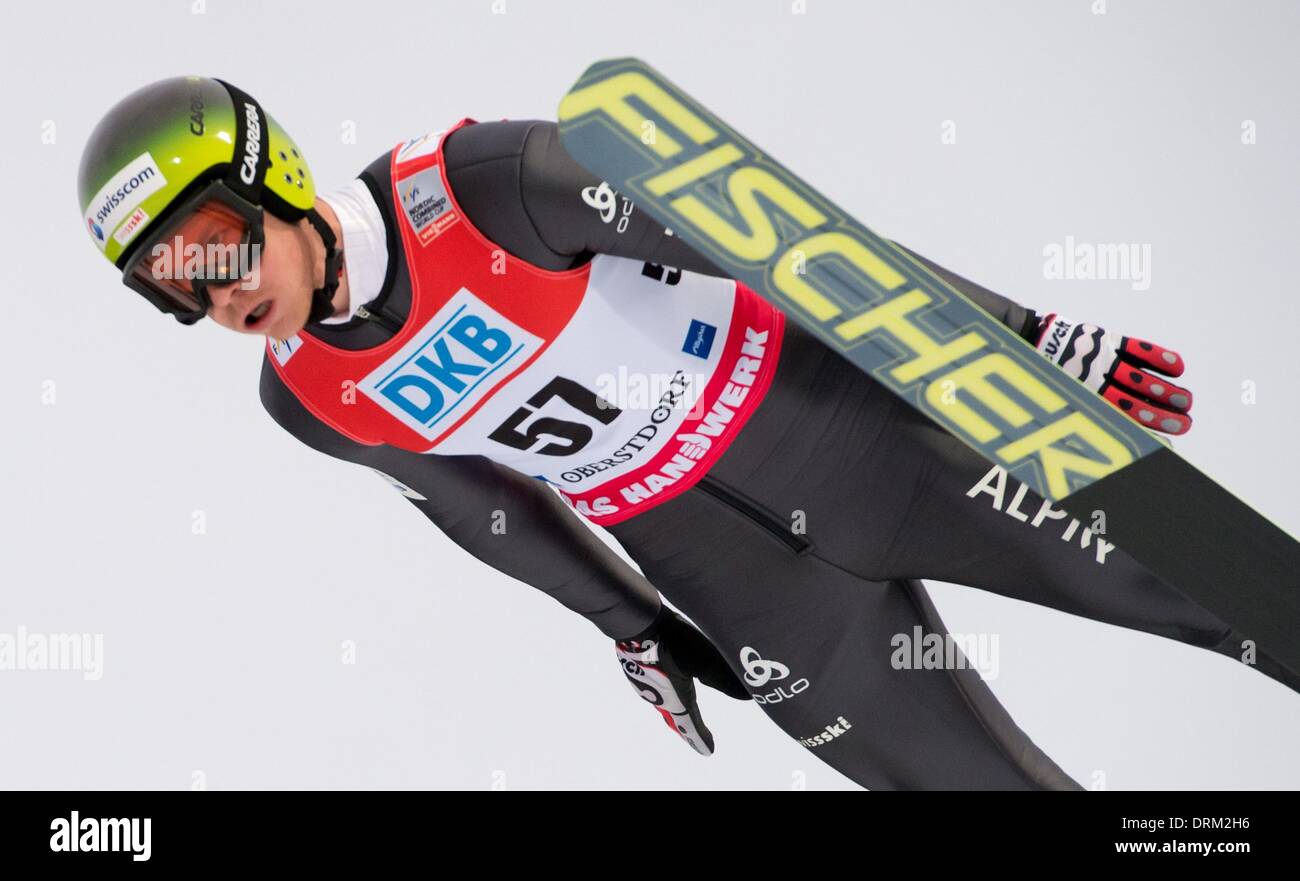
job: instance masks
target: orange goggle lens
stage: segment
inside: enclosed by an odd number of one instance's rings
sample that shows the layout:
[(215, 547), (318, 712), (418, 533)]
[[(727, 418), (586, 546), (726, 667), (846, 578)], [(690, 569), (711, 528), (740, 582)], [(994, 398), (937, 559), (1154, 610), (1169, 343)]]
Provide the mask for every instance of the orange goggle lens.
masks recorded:
[(134, 278), (185, 311), (194, 311), (203, 309), (201, 297), (196, 291), (196, 286), (225, 284), (241, 278), (260, 256), (256, 245), (250, 242), (250, 227), (245, 217), (224, 202), (213, 199), (203, 203), (176, 226), (170, 228), (164, 237), (153, 243), (132, 271)]

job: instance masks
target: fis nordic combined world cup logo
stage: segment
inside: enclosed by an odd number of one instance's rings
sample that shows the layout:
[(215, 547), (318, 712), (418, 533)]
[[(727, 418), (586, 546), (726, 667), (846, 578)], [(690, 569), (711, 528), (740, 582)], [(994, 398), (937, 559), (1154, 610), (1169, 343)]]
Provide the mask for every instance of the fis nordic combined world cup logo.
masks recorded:
[(451, 210), (451, 201), (442, 182), (439, 167), (435, 165), (401, 179), (398, 183), (400, 203), (407, 221), (422, 245), (427, 245), (457, 219), (455, 212)]

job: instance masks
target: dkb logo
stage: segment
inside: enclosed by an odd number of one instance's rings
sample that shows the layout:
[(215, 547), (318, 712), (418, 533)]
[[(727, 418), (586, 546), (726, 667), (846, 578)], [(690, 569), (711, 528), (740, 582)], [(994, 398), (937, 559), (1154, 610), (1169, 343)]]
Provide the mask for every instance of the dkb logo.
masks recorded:
[(462, 287), (411, 340), (360, 383), (358, 387), (401, 422), (428, 440), (433, 440), (455, 421), (452, 414), (459, 416), (489, 394), (508, 372), (503, 367), (524, 362), (541, 345), (541, 340), (517, 326)]

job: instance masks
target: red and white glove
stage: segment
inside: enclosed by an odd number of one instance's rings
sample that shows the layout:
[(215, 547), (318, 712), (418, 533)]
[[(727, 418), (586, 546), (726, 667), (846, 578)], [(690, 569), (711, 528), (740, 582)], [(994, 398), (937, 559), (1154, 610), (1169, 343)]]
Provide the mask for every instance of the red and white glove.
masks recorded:
[(709, 756), (714, 752), (714, 737), (702, 719), (696, 692), (695, 679), (740, 701), (750, 699), (749, 692), (718, 650), (698, 629), (665, 605), (647, 631), (631, 639), (616, 641), (616, 653), (624, 674), (640, 696), (654, 706), (668, 726), (699, 754)]
[(1045, 357), (1088, 386), (1145, 428), (1179, 436), (1190, 429), (1192, 421), (1188, 413), (1192, 404), (1192, 396), (1188, 390), (1165, 380), (1151, 371), (1176, 378), (1184, 372), (1184, 363), (1179, 353), (1141, 339), (1113, 334), (1095, 325), (1077, 322), (1052, 312), (1040, 320), (1036, 348)]

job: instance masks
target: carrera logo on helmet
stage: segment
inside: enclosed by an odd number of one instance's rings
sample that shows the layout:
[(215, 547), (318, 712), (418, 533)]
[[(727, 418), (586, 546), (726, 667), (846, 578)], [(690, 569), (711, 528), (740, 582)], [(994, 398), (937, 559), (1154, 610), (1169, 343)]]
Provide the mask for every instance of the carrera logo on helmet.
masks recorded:
[(240, 172), (240, 178), (245, 184), (252, 185), (255, 179), (262, 134), (260, 116), (257, 107), (247, 101), (245, 105), (246, 117), (246, 134), (244, 148), (244, 155)]
[(86, 216), (87, 228), (96, 244), (102, 249), (106, 246), (105, 230), (112, 231), (138, 206), (148, 197), (165, 186), (167, 181), (150, 154), (145, 152), (133, 160), (106, 182), (89, 202)]
[(190, 102), (190, 124), (189, 129), (193, 135), (203, 135), (205, 131), (204, 116), (204, 105), (200, 91), (196, 89), (191, 93)]
[(358, 388), (408, 428), (432, 442), (459, 418), (493, 393), (508, 375), (508, 366), (525, 363), (543, 342), (506, 318), (462, 287), (406, 344), (359, 383)]

